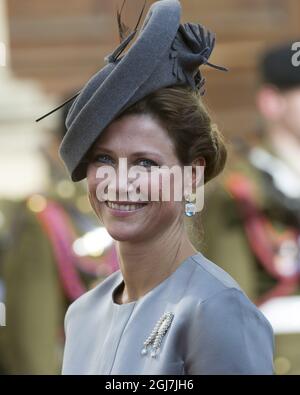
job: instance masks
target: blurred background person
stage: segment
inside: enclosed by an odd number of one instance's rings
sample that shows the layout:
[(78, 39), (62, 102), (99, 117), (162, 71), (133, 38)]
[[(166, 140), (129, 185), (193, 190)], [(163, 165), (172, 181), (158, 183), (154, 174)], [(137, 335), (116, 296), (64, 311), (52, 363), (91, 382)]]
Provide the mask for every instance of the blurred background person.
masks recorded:
[(2, 287), (2, 299), (6, 306), (6, 326), (0, 329), (0, 362), (1, 374), (59, 374), (61, 370), (62, 354), (64, 343), (64, 315), (70, 303), (115, 270), (118, 266), (113, 243), (106, 231), (100, 227), (89, 209), (84, 184), (79, 183), (74, 186), (67, 178), (62, 164), (58, 157), (58, 147), (65, 132), (64, 122), (67, 109), (66, 106), (62, 113), (60, 125), (51, 135), (46, 145), (42, 146), (42, 152), (48, 164), (51, 182), (49, 189), (29, 196), (19, 201), (0, 200), (0, 210), (6, 225), (0, 234), (0, 243), (2, 247), (0, 255), (0, 275)]
[[(242, 134), (233, 140), (233, 152), (230, 165), (224, 178), (206, 195), (207, 205), (203, 215), (203, 220), (205, 232), (202, 249), (210, 259), (214, 259), (218, 264), (234, 276), (251, 299), (257, 303), (270, 320), (276, 334), (277, 371), (300, 374), (300, 321), (299, 317), (300, 305), (299, 287), (300, 283), (300, 125), (300, 68), (292, 64), (292, 58), (295, 53), (292, 49), (292, 41), (272, 48), (263, 54), (259, 62), (260, 84), (256, 97), (257, 108), (261, 116), (263, 128), (254, 134), (251, 141), (243, 139)], [(234, 250), (234, 260), (231, 258)]]

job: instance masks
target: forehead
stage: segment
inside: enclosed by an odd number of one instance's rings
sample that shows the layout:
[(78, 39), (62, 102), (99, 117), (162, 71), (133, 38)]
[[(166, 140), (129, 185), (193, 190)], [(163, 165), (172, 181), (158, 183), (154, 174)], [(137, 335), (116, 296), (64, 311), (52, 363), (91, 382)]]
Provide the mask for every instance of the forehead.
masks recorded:
[(141, 146), (149, 148), (150, 147), (154, 147), (164, 149), (169, 149), (173, 150), (173, 142), (165, 129), (161, 126), (159, 122), (149, 115), (145, 114), (135, 114), (133, 115), (127, 115), (111, 123), (103, 132), (98, 139), (95, 144), (96, 147), (102, 145), (109, 146), (111, 148), (125, 147), (135, 149), (136, 147), (141, 148)]

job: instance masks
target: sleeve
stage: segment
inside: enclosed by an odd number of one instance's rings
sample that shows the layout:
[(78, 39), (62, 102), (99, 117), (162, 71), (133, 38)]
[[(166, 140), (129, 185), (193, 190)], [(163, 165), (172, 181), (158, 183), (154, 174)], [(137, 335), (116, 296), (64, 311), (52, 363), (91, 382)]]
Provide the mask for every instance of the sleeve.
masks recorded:
[(189, 330), (186, 363), (186, 374), (203, 375), (249, 375), (253, 374), (264, 375), (274, 374), (273, 362), (274, 340), (272, 327), (264, 316), (248, 298), (240, 290), (233, 288), (227, 288), (197, 305)]

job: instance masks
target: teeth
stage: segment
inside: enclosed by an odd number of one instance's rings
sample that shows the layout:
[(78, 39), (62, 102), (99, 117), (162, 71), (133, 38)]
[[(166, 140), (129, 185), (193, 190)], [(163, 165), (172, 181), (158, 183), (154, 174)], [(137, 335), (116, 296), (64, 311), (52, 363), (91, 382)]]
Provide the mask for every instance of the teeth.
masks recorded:
[(108, 201), (107, 204), (108, 207), (114, 209), (116, 209), (124, 211), (133, 211), (139, 209), (144, 206), (146, 205), (144, 204), (132, 204), (128, 205), (113, 203)]

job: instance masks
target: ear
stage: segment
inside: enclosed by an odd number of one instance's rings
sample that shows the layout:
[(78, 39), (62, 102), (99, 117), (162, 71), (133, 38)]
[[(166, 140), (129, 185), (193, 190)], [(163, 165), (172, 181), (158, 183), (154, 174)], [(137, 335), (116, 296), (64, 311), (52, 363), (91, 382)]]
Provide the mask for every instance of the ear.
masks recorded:
[(285, 109), (285, 97), (277, 88), (270, 85), (266, 85), (259, 90), (256, 96), (256, 101), (257, 107), (264, 118), (269, 121), (273, 122), (277, 122), (281, 119)]
[(186, 173), (185, 182), (184, 180), (185, 186), (184, 195), (186, 199), (193, 202), (196, 206), (196, 212), (200, 212), (203, 208), (204, 202), (204, 172), (206, 163), (204, 157), (199, 157), (190, 164), (191, 172), (190, 170)]
[(193, 189), (195, 189), (198, 187), (199, 187), (204, 184), (204, 174), (206, 163), (205, 158), (203, 157), (199, 157), (201, 158), (198, 158), (192, 162), (192, 181)]
[(185, 167), (184, 172), (184, 194), (188, 194), (189, 196), (192, 192), (193, 195), (197, 188), (198, 187), (200, 187), (204, 185), (204, 174), (205, 166), (206, 162), (204, 157), (200, 157), (196, 159), (191, 163), (191, 164)]

